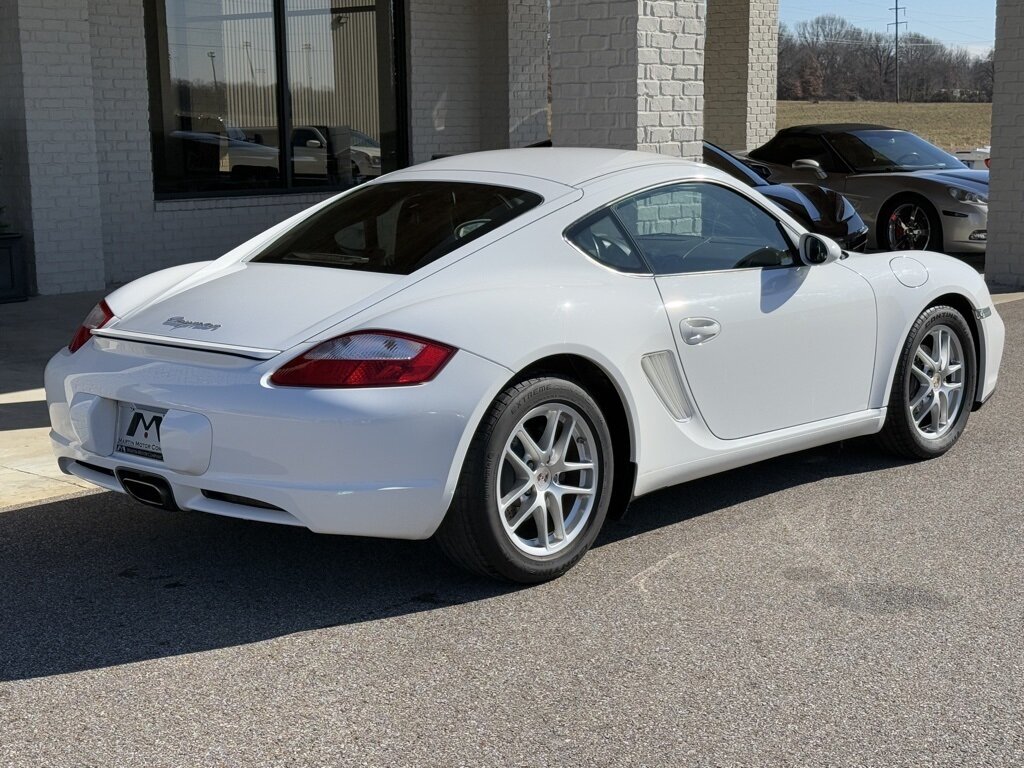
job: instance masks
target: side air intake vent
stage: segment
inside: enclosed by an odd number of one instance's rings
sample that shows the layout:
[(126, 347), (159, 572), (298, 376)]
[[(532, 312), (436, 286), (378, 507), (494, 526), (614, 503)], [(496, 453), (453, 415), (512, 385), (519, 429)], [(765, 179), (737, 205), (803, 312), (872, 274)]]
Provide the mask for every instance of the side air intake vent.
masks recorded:
[(655, 391), (666, 408), (675, 420), (685, 422), (692, 418), (693, 411), (687, 399), (674, 352), (666, 350), (644, 355), (641, 361), (642, 368)]

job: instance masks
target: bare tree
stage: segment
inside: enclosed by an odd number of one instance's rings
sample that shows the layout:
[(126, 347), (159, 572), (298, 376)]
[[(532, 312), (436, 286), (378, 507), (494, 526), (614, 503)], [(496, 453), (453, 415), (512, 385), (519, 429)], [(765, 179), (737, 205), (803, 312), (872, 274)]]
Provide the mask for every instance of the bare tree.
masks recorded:
[[(780, 27), (779, 44), (778, 94), (780, 99), (861, 99), (880, 100), (893, 99), (895, 92), (896, 53), (892, 35), (860, 29), (838, 15), (827, 14), (798, 24), (791, 30), (784, 25)], [(900, 65), (903, 96), (908, 101), (946, 100), (975, 101), (991, 100), (992, 82), (992, 57), (973, 56), (965, 49), (947, 46), (938, 41), (913, 32), (900, 37)]]

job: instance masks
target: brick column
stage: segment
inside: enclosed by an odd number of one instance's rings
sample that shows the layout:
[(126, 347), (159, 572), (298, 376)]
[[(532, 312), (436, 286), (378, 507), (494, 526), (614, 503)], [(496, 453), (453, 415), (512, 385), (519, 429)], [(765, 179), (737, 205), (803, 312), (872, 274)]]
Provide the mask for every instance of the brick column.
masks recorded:
[(1024, 201), (1024, 132), (1020, 127), (1024, 122), (1024, 6), (1017, 0), (998, 0), (997, 8), (992, 130), (992, 153), (988, 240), (985, 274), (990, 286), (1024, 289), (1024, 213), (1021, 206)]
[(548, 19), (547, 0), (508, 0), (508, 99), (509, 107), (508, 146), (521, 147), (549, 139), (548, 122)]
[[(17, 71), (5, 71), (0, 98), (14, 110), (3, 110), (3, 127), (12, 126), (17, 134), (3, 142), (3, 191), (26, 196), (17, 202), (19, 228), (25, 229), (34, 257), (35, 284), (41, 294), (104, 288), (104, 265), (87, 0), (66, 0), (60, 3), (41, 3), (34, 0), (9, 0), (2, 15), (4, 59), (20, 59), (20, 90), (11, 80)], [(6, 44), (13, 41), (20, 53), (12, 52)]]
[(713, 0), (708, 3), (705, 81), (707, 90), (704, 118), (706, 139), (731, 150), (747, 150), (761, 145), (774, 135), (776, 119), (778, 19), (778, 0)]
[(704, 87), (704, 1), (693, 0), (551, 0), (552, 139), (555, 146), (587, 146), (638, 149), (694, 159), (701, 157)]
[(410, 0), (410, 87), (413, 163), (423, 162), (435, 155), (522, 146), (547, 139), (547, 0)]

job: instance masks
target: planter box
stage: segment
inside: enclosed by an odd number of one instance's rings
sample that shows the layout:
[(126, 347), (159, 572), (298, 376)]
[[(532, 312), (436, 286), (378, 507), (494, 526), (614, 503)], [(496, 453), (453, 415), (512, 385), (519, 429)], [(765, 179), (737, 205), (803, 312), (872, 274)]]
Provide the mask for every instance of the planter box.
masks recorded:
[(0, 232), (0, 303), (26, 300), (28, 296), (28, 272), (23, 244), (22, 235), (13, 233), (7, 234)]

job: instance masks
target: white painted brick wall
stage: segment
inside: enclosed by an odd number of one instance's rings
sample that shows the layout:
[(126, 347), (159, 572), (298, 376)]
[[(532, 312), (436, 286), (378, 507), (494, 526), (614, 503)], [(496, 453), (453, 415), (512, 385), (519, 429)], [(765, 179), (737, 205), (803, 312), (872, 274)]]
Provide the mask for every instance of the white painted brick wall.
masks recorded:
[(637, 149), (699, 159), (703, 120), (704, 3), (699, 0), (551, 0), (552, 139), (555, 146), (592, 146)]
[(480, 90), (480, 72), (485, 54), (478, 34), (479, 26), (477, 20), (478, 4), (472, 0), (446, 0), (440, 3), (429, 0), (409, 0), (409, 67), (410, 123), (413, 163), (425, 162), (436, 154), (456, 154), (480, 149), (481, 131), (481, 112), (477, 101)]
[(662, 0), (641, 0), (637, 32), (639, 83), (637, 149), (700, 160), (702, 154), (701, 143), (703, 138), (705, 7), (703, 0), (680, 1)]
[(747, 150), (761, 145), (774, 135), (776, 119), (778, 0), (713, 0), (708, 9), (705, 81), (707, 96), (705, 102), (705, 137), (729, 150)]
[(547, 0), (507, 0), (508, 12), (508, 101), (509, 107), (508, 146), (520, 147), (547, 140), (549, 136), (548, 119), (548, 35), (549, 29)]
[(985, 272), (987, 280), (991, 286), (1024, 289), (1024, 129), (1024, 5), (1017, 0), (998, 0), (997, 11), (992, 131), (992, 163), (990, 193), (988, 241)]
[(35, 281), (40, 293), (101, 289), (104, 284), (101, 219), (94, 121), (93, 89), (87, 0), (65, 0), (61, 2), (40, 2), (36, 0), (6, 0), (18, 8), (19, 41), (21, 49), (22, 89), (26, 162), (21, 171), (28, 171), (28, 186), (33, 230), (31, 240), (35, 255)]
[(409, 62), (410, 122), (413, 164), (426, 161), (436, 154), (452, 154), (530, 144), (547, 139), (547, 0), (409, 0)]

